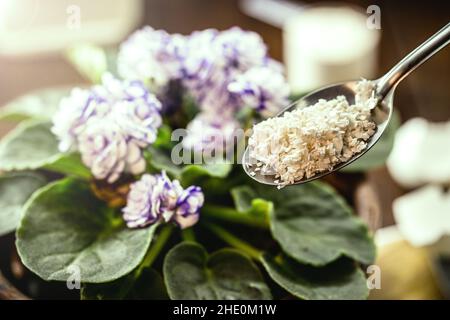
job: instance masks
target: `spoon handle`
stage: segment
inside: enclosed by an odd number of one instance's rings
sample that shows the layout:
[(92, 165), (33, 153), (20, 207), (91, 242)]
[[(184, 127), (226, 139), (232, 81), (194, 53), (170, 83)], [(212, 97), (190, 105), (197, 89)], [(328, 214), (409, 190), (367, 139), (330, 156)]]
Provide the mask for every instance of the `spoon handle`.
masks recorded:
[(437, 52), (450, 43), (450, 23), (449, 23), (414, 50), (407, 55), (378, 81), (377, 91), (381, 101), (393, 88), (394, 90), (398, 83), (424, 62)]

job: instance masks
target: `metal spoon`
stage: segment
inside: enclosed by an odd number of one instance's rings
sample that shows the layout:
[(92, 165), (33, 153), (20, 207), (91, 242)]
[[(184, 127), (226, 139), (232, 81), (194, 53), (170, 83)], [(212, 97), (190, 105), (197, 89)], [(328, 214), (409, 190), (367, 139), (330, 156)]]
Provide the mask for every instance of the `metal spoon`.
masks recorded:
[[(356, 160), (364, 154), (377, 143), (388, 125), (392, 115), (393, 109), (393, 99), (395, 89), (400, 82), (419, 66), (444, 47), (450, 43), (450, 22), (439, 31), (410, 53), (404, 58), (382, 77), (374, 81), (376, 84), (376, 95), (378, 99), (378, 105), (372, 112), (372, 120), (377, 124), (377, 131), (370, 139), (365, 150), (355, 155), (348, 161), (335, 165), (332, 170), (318, 173), (312, 177), (299, 180), (293, 184), (299, 184), (320, 178), (330, 173), (341, 169)], [(314, 104), (320, 99), (330, 100), (339, 95), (345, 96), (349, 103), (354, 103), (355, 91), (358, 80), (330, 85), (319, 89), (305, 96), (287, 107), (276, 116), (281, 116), (284, 112), (293, 110), (299, 107), (306, 107)], [(242, 163), (245, 172), (253, 179), (260, 183), (271, 185), (277, 185), (274, 181), (275, 179), (273, 175), (265, 175), (251, 170), (248, 146), (243, 155)]]

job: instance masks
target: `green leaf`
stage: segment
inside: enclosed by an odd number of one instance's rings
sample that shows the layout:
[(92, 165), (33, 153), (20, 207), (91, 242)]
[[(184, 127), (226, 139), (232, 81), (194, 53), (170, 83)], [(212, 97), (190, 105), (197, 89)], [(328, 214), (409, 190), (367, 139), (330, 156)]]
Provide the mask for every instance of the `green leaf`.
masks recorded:
[[(264, 228), (268, 228), (269, 224), (269, 219), (274, 207), (272, 202), (261, 198), (257, 198), (257, 193), (250, 187), (245, 185), (243, 186), (239, 186), (231, 189), (231, 194), (235, 204), (236, 210), (238, 214), (232, 214), (236, 219), (241, 220), (249, 219), (255, 226), (256, 221), (259, 221), (259, 225)], [(227, 215), (225, 211), (222, 215), (224, 218), (231, 218), (231, 212)], [(252, 225), (252, 223), (248, 224)]]
[(52, 163), (59, 159), (61, 155), (58, 149), (58, 142), (56, 138), (50, 130), (51, 126), (50, 122), (41, 122), (27, 121), (22, 123), (4, 137), (0, 144), (0, 169), (5, 171), (18, 170), (36, 169)]
[(230, 249), (222, 249), (208, 256), (208, 254), (204, 248), (198, 244), (186, 242), (180, 244), (175, 247), (166, 255), (163, 268), (164, 278), (170, 298), (176, 300), (184, 299), (188, 300), (253, 299), (271, 299), (271, 294), (258, 269), (250, 259), (238, 251)]
[(157, 225), (142, 229), (128, 229), (120, 216), (93, 195), (87, 182), (82, 181), (72, 178), (67, 178), (49, 185), (33, 194), (32, 198), (25, 204), (22, 220), (17, 232), (17, 248), (23, 263), (31, 270), (45, 280), (66, 281), (73, 271), (79, 268), (81, 281), (87, 283), (101, 283), (115, 280), (131, 272), (142, 260), (147, 251)]
[(279, 190), (266, 191), (266, 198), (272, 199), (275, 203), (271, 218), (271, 230), (275, 239), (286, 253), (301, 263), (321, 266), (329, 263), (344, 255), (366, 264), (373, 263), (375, 256), (375, 247), (372, 238), (369, 234), (367, 226), (358, 218), (354, 216), (350, 207), (346, 204), (344, 199), (340, 196), (328, 185), (318, 182), (311, 182), (306, 184), (292, 186)]
[(172, 131), (172, 130), (169, 125), (165, 124), (163, 124), (158, 130), (158, 134), (156, 139), (152, 146), (154, 148), (158, 148), (162, 149), (171, 150), (173, 146), (173, 142), (171, 141)]
[(184, 186), (192, 185), (197, 183), (197, 184), (205, 178), (226, 178), (232, 169), (232, 165), (228, 163), (210, 163), (212, 164), (192, 165), (188, 165), (184, 167), (181, 173), (181, 181)]
[(120, 76), (117, 69), (117, 64), (118, 52), (116, 48), (106, 48), (105, 51), (106, 58), (107, 64), (107, 71), (117, 78), (120, 78)]
[(5, 171), (22, 170), (30, 170), (43, 168), (52, 171), (63, 173), (77, 175), (86, 178), (90, 177), (90, 172), (82, 163), (78, 154), (68, 154), (60, 153), (58, 149), (58, 141), (51, 131), (51, 123), (47, 122), (26, 121), (20, 124), (13, 130), (4, 137), (0, 143), (0, 169)]
[(138, 274), (137, 270), (123, 277), (111, 282), (99, 284), (83, 284), (81, 288), (81, 300), (116, 300), (120, 299), (137, 300), (168, 300), (169, 298), (161, 275), (152, 268), (145, 268)]
[(264, 199), (257, 197), (257, 193), (251, 187), (247, 186), (240, 186), (232, 189), (231, 194), (235, 204), (237, 210), (242, 213), (250, 215), (255, 217), (260, 218), (268, 219), (273, 209), (273, 203)]
[(401, 121), (398, 112), (394, 112), (391, 120), (388, 126), (378, 142), (365, 154), (351, 164), (343, 168), (341, 171), (346, 172), (356, 172), (367, 171), (384, 165), (393, 147), (395, 135), (397, 130), (401, 126)]
[(58, 172), (63, 174), (72, 175), (80, 177), (87, 179), (91, 178), (91, 172), (87, 167), (83, 165), (80, 154), (76, 153), (65, 153), (60, 155), (60, 157), (54, 161), (44, 166), (43, 168), (50, 171)]
[(45, 178), (40, 175), (34, 173), (20, 172), (7, 174), (0, 176), (0, 236), (15, 230), (20, 220), (22, 211), (22, 207), (34, 191), (46, 184)]
[(102, 75), (108, 70), (108, 59), (106, 54), (104, 50), (100, 47), (90, 44), (81, 44), (83, 45), (78, 45), (71, 48), (67, 51), (67, 57), (68, 59), (81, 75), (93, 83), (100, 83)]
[(175, 178), (179, 178), (182, 170), (182, 168), (174, 164), (171, 160), (169, 151), (164, 150), (151, 146), (145, 150), (144, 155), (148, 164), (149, 164), (151, 168), (159, 172), (164, 170), (170, 175), (174, 176)]
[(182, 168), (179, 166), (174, 164), (171, 158), (172, 143), (171, 140), (171, 129), (168, 125), (164, 124), (158, 130), (158, 135), (156, 141), (149, 147), (144, 151), (144, 156), (151, 169), (158, 172), (164, 170), (170, 175), (171, 175), (179, 180)]
[(266, 221), (267, 225), (269, 224), (269, 218), (273, 210), (273, 203), (269, 201), (262, 199), (257, 198), (252, 200), (251, 207), (249, 207), (246, 211), (242, 211), (243, 214), (246, 214), (252, 217), (261, 219), (265, 221)]
[(309, 300), (347, 300), (366, 299), (369, 292), (363, 272), (352, 262), (347, 259), (341, 259), (321, 268), (318, 268), (300, 264), (282, 254), (275, 257), (264, 253), (262, 259), (262, 263), (271, 278), (284, 289), (299, 298)]
[(238, 186), (240, 187), (236, 187), (231, 190), (231, 194), (235, 204), (237, 210), (243, 212), (249, 210), (252, 206), (253, 199), (257, 198), (257, 194), (255, 190), (248, 186)]
[(59, 87), (57, 88), (51, 88), (34, 91), (15, 99), (0, 109), (0, 120), (19, 121), (30, 118), (48, 120), (52, 118), (59, 106), (61, 99), (69, 94), (71, 90), (71, 87)]
[(183, 96), (183, 101), (182, 103), (183, 109), (185, 116), (186, 124), (196, 117), (195, 116), (200, 112), (200, 111), (198, 106), (194, 98), (188, 94), (187, 94)]

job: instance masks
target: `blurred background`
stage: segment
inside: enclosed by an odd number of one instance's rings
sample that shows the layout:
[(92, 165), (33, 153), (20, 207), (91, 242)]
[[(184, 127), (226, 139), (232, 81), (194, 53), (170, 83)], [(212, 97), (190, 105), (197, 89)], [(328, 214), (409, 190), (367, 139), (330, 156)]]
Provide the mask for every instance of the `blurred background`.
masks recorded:
[[(30, 91), (47, 87), (81, 84), (85, 81), (64, 58), (64, 48), (86, 42), (114, 47), (136, 29), (145, 25), (175, 33), (187, 34), (195, 30), (210, 28), (225, 29), (235, 25), (259, 33), (267, 44), (272, 57), (285, 63), (289, 81), (293, 90), (298, 94), (329, 83), (363, 77), (374, 79), (382, 75), (405, 55), (450, 21), (450, 1), (429, 0), (425, 1), (324, 1), (274, 0), (82, 0), (0, 0), (0, 105)], [(411, 246), (395, 228), (384, 229), (376, 234), (379, 245), (379, 264), (382, 268), (382, 290), (372, 290), (372, 298), (427, 299), (448, 297), (450, 262), (440, 254), (433, 258), (430, 267), (429, 246)], [(435, 122), (450, 121), (450, 47), (441, 51), (402, 82), (396, 93), (395, 104), (403, 122), (418, 117)], [(374, 229), (388, 227), (395, 223), (392, 207), (394, 199), (412, 190), (393, 179), (385, 166), (365, 174), (374, 192), (361, 197), (375, 197), (381, 214)], [(9, 124), (0, 124), (0, 136), (10, 129)], [(437, 245), (449, 249), (448, 244), (433, 243), (433, 252)], [(443, 148), (450, 149), (449, 135)], [(442, 164), (450, 167), (450, 163)]]

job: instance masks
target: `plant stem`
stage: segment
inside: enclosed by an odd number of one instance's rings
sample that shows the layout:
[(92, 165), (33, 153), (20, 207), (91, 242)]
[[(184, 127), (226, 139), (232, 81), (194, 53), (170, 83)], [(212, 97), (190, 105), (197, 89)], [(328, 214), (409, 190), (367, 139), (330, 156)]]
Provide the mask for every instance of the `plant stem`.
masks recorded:
[(193, 228), (190, 228), (182, 230), (182, 238), (184, 241), (197, 242), (196, 239), (195, 232), (194, 234)]
[(155, 241), (150, 247), (144, 259), (140, 265), (137, 271), (137, 275), (141, 275), (140, 274), (144, 268), (149, 267), (153, 264), (154, 260), (156, 259), (163, 248), (165, 244), (170, 237), (172, 233), (173, 229), (173, 225), (165, 225), (160, 232), (157, 237)]
[(201, 213), (209, 217), (235, 223), (242, 224), (254, 227), (265, 229), (269, 229), (269, 222), (265, 219), (239, 212), (232, 208), (225, 207), (213, 205), (205, 205), (202, 209)]
[(262, 251), (254, 247), (248, 243), (237, 237), (218, 225), (213, 223), (207, 222), (202, 221), (202, 224), (208, 228), (208, 229), (225, 242), (238, 249), (244, 252), (252, 258), (259, 261), (263, 253)]

